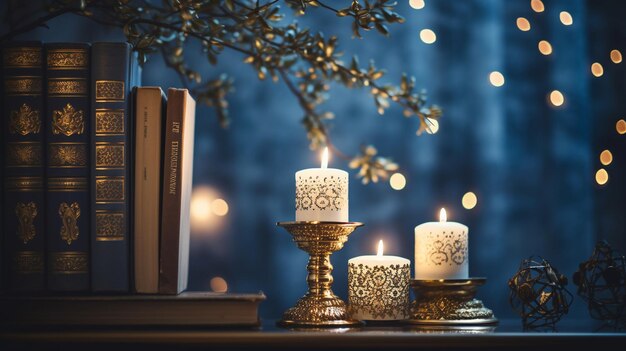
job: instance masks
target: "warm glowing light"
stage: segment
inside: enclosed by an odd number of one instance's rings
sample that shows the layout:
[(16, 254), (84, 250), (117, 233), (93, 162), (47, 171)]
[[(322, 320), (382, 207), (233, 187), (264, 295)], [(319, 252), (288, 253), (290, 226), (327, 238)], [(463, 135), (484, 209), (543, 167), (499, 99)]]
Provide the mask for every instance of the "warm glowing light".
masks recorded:
[(529, 31), (531, 28), (530, 22), (525, 18), (523, 17), (519, 17), (516, 22), (518, 29), (522, 31)]
[(603, 75), (603, 67), (600, 63), (596, 62), (594, 62), (591, 66), (591, 70), (592, 74), (596, 77), (599, 77)]
[(431, 44), (435, 42), (436, 40), (436, 36), (435, 32), (430, 29), (424, 29), (420, 31), (420, 38), (423, 42), (427, 44)]
[(394, 173), (390, 178), (389, 182), (392, 189), (397, 190), (401, 190), (405, 188), (406, 184), (406, 179), (403, 174), (399, 173)]
[(617, 132), (621, 135), (626, 134), (626, 122), (624, 119), (620, 119), (616, 124), (616, 128)]
[(610, 58), (613, 63), (617, 64), (622, 62), (622, 55), (620, 51), (616, 49), (615, 49), (610, 52)]
[(383, 248), (384, 250), (383, 240), (379, 240), (378, 246), (377, 249), (377, 256), (383, 256)]
[(439, 216), (439, 221), (443, 223), (447, 222), (447, 216), (445, 208), (441, 208)]
[(565, 101), (564, 95), (559, 91), (558, 90), (554, 90), (550, 93), (549, 98), (550, 102), (553, 106), (558, 107), (563, 105)]
[(223, 293), (227, 292), (228, 288), (227, 282), (221, 277), (215, 277), (210, 280), (210, 286), (212, 291), (215, 292), (219, 293)]
[(213, 213), (214, 214), (218, 216), (224, 216), (228, 213), (229, 209), (228, 203), (224, 200), (220, 198), (216, 199), (211, 202), (211, 209)]
[(477, 196), (472, 192), (466, 192), (462, 198), (462, 204), (464, 208), (469, 210), (474, 208), (477, 204)]
[(547, 41), (545, 40), (541, 40), (538, 44), (538, 48), (541, 54), (546, 55), (550, 55), (552, 52), (552, 48), (551, 44)]
[(439, 124), (438, 120), (431, 118), (427, 118), (425, 119), (427, 126), (426, 130), (425, 128), (426, 133), (431, 134), (435, 134), (438, 132), (439, 128)]
[(532, 10), (538, 13), (540, 13), (544, 11), (545, 9), (543, 2), (540, 0), (531, 0), (531, 6)]
[(604, 165), (606, 166), (612, 163), (613, 158), (611, 153), (610, 150), (605, 150), (601, 152), (600, 157), (600, 162)]
[(329, 157), (328, 147), (325, 147), (322, 153), (321, 160), (321, 168), (325, 169), (328, 167), (328, 163)]
[(602, 185), (606, 184), (608, 181), (608, 174), (606, 170), (602, 168), (596, 172), (595, 179), (597, 183), (597, 184)]
[(573, 19), (570, 13), (566, 11), (561, 11), (559, 17), (562, 24), (568, 26), (573, 24)]
[(490, 73), (489, 78), (491, 84), (496, 87), (500, 87), (504, 85), (505, 81), (505, 79), (503, 75), (498, 71), (494, 71)]
[(425, 1), (423, 0), (410, 0), (409, 3), (410, 7), (411, 7), (418, 10), (424, 8), (425, 4)]

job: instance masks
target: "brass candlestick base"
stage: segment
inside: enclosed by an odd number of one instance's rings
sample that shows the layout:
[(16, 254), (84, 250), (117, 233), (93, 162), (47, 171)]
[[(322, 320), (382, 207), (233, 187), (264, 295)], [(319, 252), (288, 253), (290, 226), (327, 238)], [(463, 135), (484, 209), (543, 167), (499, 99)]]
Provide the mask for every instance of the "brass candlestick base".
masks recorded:
[(485, 307), (481, 301), (474, 298), (478, 287), (486, 282), (486, 278), (468, 278), (470, 279), (446, 280), (411, 280), (411, 286), (416, 298), (411, 307), (411, 319), (407, 321), (412, 324), (445, 325), (459, 325), (496, 324), (498, 321), (491, 310)]
[(287, 327), (342, 327), (359, 325), (361, 322), (349, 318), (345, 303), (332, 292), (331, 287), (333, 280), (331, 273), (333, 268), (330, 262), (330, 255), (334, 252), (340, 250), (348, 239), (348, 237), (355, 229), (364, 224), (357, 222), (280, 222), (276, 224), (286, 229), (292, 236), (298, 247), (310, 255), (307, 267), (308, 273), (307, 277), (308, 291), (296, 304), (285, 312), (282, 319), (278, 324)]

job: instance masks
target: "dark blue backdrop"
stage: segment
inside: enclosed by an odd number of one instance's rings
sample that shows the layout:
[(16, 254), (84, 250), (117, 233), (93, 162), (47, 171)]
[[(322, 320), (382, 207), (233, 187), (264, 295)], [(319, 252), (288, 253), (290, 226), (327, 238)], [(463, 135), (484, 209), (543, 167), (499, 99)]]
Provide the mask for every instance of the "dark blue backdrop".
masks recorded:
[[(618, 1), (545, 0), (545, 13), (533, 13), (527, 0), (427, 0), (425, 9), (414, 10), (403, 0), (398, 8), (408, 21), (393, 28), (389, 39), (368, 32), (363, 40), (351, 40), (348, 22), (320, 10), (298, 20), (315, 29), (339, 35), (346, 54), (358, 54), (362, 62), (372, 59), (388, 70), (388, 78), (397, 80), (403, 71), (416, 76), (418, 85), (428, 89), (430, 100), (445, 108), (438, 134), (416, 137), (416, 122), (403, 118), (400, 110), (393, 108), (379, 117), (367, 93), (334, 87), (327, 107), (337, 115), (331, 126), (334, 142), (344, 151), (354, 153), (363, 142), (371, 142), (400, 164), (408, 182), (404, 191), (393, 191), (386, 182), (365, 186), (351, 177), (349, 218), (367, 223), (353, 235), (345, 248), (333, 256), (335, 292), (346, 298), (348, 258), (373, 252), (378, 239), (385, 239), (387, 252), (413, 259), (413, 227), (434, 219), (440, 206), (448, 208), (449, 218), (470, 226), (470, 273), (488, 278), (488, 286), (479, 293), (499, 317), (509, 317), (507, 281), (523, 258), (535, 253), (550, 259), (568, 277), (591, 253), (595, 240), (605, 238), (623, 251), (626, 247), (625, 185), (626, 135), (617, 135), (614, 123), (626, 115), (626, 101), (623, 97), (626, 74), (625, 64), (613, 64), (609, 59), (610, 50), (619, 49), (626, 54), (626, 3)], [(223, 197), (231, 207), (225, 218), (208, 214), (203, 227), (195, 226), (192, 242), (190, 288), (209, 289), (211, 277), (224, 277), (231, 291), (241, 292), (262, 290), (269, 296), (262, 308), (264, 318), (276, 317), (305, 292), (305, 254), (297, 250), (290, 238), (275, 222), (294, 219), (294, 171), (318, 164), (318, 156), (310, 151), (300, 122), (301, 110), (284, 85), (257, 81), (251, 68), (244, 66), (240, 54), (225, 52), (217, 68), (207, 65), (199, 51), (188, 50), (185, 57), (206, 75), (224, 71), (236, 78), (237, 92), (230, 98), (232, 121), (230, 129), (221, 130), (211, 110), (200, 106), (197, 112), (194, 184), (213, 197)], [(97, 26), (77, 17), (67, 16), (50, 22), (51, 30), (39, 29), (21, 37), (55, 41), (124, 40), (119, 30)], [(178, 79), (157, 56), (144, 67), (144, 85), (180, 86)], [(597, 186), (593, 175), (601, 166), (598, 156), (603, 149), (612, 150), (614, 162), (606, 167), (610, 178), (606, 186)], [(547, 102), (547, 94), (556, 88), (565, 94), (565, 105), (556, 109)], [(478, 196), (478, 205), (470, 211), (461, 206), (461, 196), (470, 190)], [(437, 41), (430, 46), (419, 41), (419, 31), (428, 27), (437, 33)], [(490, 71), (502, 71), (507, 83), (498, 89), (489, 83)], [(553, 55), (540, 55), (536, 43), (544, 38), (552, 44)], [(515, 25), (517, 17), (529, 18), (533, 29), (522, 33)], [(604, 76), (593, 78), (589, 66), (596, 61), (604, 65)], [(559, 20), (560, 10), (572, 13), (574, 24), (566, 27)], [(586, 314), (582, 301), (576, 298), (571, 318)], [(331, 166), (347, 169), (347, 165), (334, 158)]]

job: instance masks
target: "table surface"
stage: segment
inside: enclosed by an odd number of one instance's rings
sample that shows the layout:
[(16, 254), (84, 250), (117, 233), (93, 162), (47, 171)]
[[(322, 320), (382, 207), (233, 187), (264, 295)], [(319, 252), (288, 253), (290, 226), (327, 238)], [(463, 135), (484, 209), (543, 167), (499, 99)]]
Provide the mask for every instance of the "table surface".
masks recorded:
[(0, 345), (5, 344), (12, 350), (56, 349), (71, 350), (111, 350), (114, 345), (117, 351), (128, 349), (172, 350), (233, 348), (252, 349), (314, 349), (319, 350), (360, 349), (439, 349), (443, 348), (460, 349), (511, 349), (556, 350), (562, 347), (591, 348), (608, 347), (626, 344), (626, 331), (606, 328), (601, 328), (597, 322), (585, 321), (561, 322), (556, 330), (523, 331), (519, 320), (505, 320), (495, 327), (466, 326), (450, 328), (421, 327), (383, 324), (358, 328), (328, 329), (283, 329), (275, 326), (275, 321), (265, 320), (259, 328), (253, 329), (149, 328), (96, 329), (90, 328), (22, 330), (18, 329), (0, 331)]

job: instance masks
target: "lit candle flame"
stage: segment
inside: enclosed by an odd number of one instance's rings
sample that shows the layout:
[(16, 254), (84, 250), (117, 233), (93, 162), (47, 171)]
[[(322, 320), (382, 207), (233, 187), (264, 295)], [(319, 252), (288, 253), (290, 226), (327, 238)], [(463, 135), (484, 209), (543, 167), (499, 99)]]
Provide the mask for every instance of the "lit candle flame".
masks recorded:
[(383, 256), (383, 249), (384, 245), (383, 244), (383, 240), (379, 240), (377, 252), (377, 255), (378, 257)]
[(326, 169), (328, 166), (329, 153), (328, 152), (328, 147), (325, 147), (322, 154), (321, 163), (321, 167), (322, 169)]
[(447, 217), (446, 213), (445, 208), (441, 208), (440, 212), (439, 217), (440, 222), (445, 223), (447, 221)]

